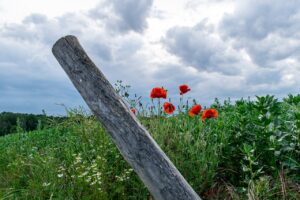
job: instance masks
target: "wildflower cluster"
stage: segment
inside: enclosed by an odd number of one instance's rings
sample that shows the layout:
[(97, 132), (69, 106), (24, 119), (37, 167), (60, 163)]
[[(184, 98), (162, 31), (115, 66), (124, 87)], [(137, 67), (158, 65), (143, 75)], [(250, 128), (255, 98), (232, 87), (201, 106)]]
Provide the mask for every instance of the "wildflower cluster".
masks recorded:
[[(153, 99), (157, 98), (158, 99), (162, 99), (160, 98), (166, 99), (167, 97), (167, 93), (168, 91), (162, 87), (156, 87), (152, 89), (150, 93), (150, 98)], [(210, 108), (211, 109), (207, 109), (202, 112), (202, 121), (203, 121), (208, 118), (216, 118), (218, 117), (218, 113), (216, 109)], [(197, 115), (200, 115), (202, 108), (203, 107), (199, 104), (196, 104), (190, 109), (188, 113), (190, 117), (193, 117)], [(163, 107), (165, 113), (170, 115), (174, 113), (176, 109), (174, 105), (170, 102), (164, 102)], [(182, 96), (188, 92), (191, 91), (190, 87), (186, 84), (184, 84), (179, 86), (179, 93), (181, 96), (181, 100), (182, 98)], [(137, 112), (135, 108), (131, 108), (131, 110), (135, 115)], [(159, 106), (159, 110), (160, 108), (160, 100), (158, 100)]]

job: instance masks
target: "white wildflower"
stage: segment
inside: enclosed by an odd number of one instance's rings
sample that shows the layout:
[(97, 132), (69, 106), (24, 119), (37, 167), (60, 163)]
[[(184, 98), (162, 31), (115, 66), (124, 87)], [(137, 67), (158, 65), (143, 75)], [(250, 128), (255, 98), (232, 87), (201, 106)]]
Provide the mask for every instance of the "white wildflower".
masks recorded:
[(51, 185), (50, 181), (49, 183), (45, 182), (41, 185), (44, 187), (47, 187)]
[(65, 175), (63, 174), (58, 174), (57, 176), (60, 178), (61, 178)]

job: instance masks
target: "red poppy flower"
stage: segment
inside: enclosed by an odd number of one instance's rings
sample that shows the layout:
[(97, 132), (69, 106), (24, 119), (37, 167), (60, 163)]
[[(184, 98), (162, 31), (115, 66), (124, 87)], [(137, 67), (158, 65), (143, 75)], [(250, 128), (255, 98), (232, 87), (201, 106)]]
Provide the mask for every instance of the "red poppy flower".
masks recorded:
[(164, 111), (168, 114), (173, 114), (174, 110), (175, 112), (175, 107), (172, 103), (166, 102), (165, 102), (163, 106), (164, 107)]
[(202, 109), (201, 105), (200, 104), (196, 104), (198, 105), (193, 106), (189, 112), (189, 116), (194, 117), (192, 116), (199, 115)]
[(167, 97), (167, 90), (166, 90), (162, 87), (163, 88), (155, 87), (157, 88), (153, 88), (150, 94), (150, 97), (153, 98), (162, 98), (166, 99)]
[(136, 109), (135, 108), (131, 108), (131, 112), (134, 114), (136, 114)]
[(181, 95), (185, 94), (186, 93), (191, 90), (188, 85), (184, 84), (179, 86), (180, 94)]
[(213, 109), (208, 109), (204, 110), (204, 111), (202, 115), (202, 121), (203, 121), (207, 118), (217, 118), (218, 117), (218, 113), (217, 110)]

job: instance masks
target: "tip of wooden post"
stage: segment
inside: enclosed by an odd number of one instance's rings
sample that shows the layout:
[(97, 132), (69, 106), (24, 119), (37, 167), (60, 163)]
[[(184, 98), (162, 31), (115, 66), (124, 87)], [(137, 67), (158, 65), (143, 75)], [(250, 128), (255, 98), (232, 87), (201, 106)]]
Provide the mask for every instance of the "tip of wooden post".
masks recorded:
[(55, 42), (52, 48), (52, 53), (54, 54), (56, 48), (60, 46), (62, 43), (66, 43), (68, 41), (73, 41), (71, 40), (75, 41), (74, 40), (78, 41), (79, 40), (75, 37), (77, 36), (71, 35), (67, 35), (63, 37), (62, 37)]

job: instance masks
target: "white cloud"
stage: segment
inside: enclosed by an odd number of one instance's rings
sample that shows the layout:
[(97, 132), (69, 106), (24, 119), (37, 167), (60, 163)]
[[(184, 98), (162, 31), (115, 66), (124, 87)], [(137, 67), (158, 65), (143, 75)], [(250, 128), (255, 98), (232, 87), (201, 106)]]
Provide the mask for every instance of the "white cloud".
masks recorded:
[(83, 10), (88, 10), (93, 8), (100, 2), (96, 0), (85, 0), (84, 2), (81, 0), (62, 0), (64, 1), (58, 0), (26, 0), (22, 1), (18, 0), (0, 0), (0, 23), (17, 23), (23, 20), (25, 16), (31, 15), (33, 13), (41, 13), (51, 18), (58, 16), (63, 15), (70, 12), (74, 13), (75, 12), (79, 12)]

